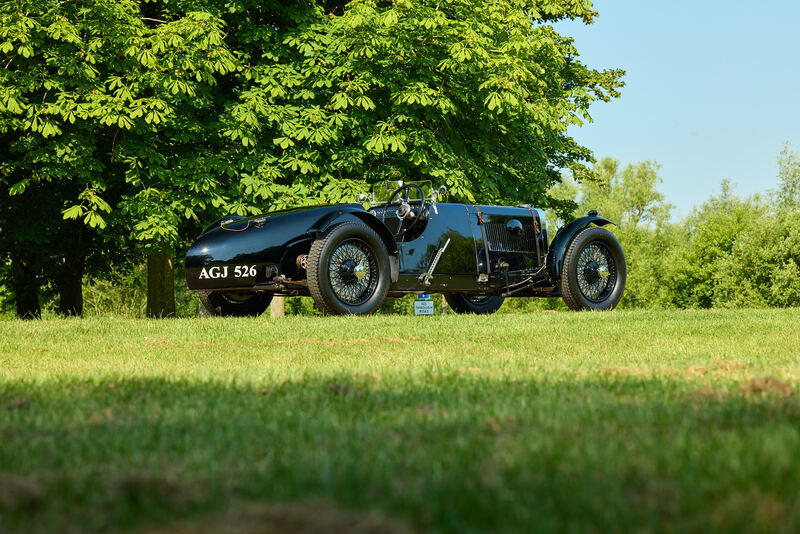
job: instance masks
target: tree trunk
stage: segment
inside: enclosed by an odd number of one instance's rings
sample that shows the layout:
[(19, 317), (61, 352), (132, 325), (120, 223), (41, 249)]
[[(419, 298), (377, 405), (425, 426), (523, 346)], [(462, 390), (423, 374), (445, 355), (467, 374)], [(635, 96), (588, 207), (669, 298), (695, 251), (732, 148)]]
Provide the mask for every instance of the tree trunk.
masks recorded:
[(39, 293), (40, 283), (34, 259), (26, 250), (17, 250), (13, 256), (12, 261), (12, 289), (15, 295), (16, 309), (17, 316), (23, 319), (33, 319), (41, 317), (41, 310), (39, 300)]
[(67, 316), (82, 316), (83, 306), (82, 284), (85, 261), (80, 243), (77, 243), (78, 246), (72, 248), (66, 252), (62, 270), (57, 281), (57, 287), (59, 294), (59, 314)]
[(78, 317), (82, 316), (83, 310), (82, 279), (83, 281), (83, 261), (79, 267), (76, 266), (76, 271), (64, 273), (63, 278), (59, 284), (59, 314), (67, 316), (74, 316)]
[(174, 263), (171, 255), (159, 252), (149, 254), (147, 268), (148, 275), (147, 300), (147, 316), (156, 318), (175, 317), (174, 273)]
[(285, 296), (274, 296), (270, 304), (270, 315), (272, 318), (281, 317), (285, 316)]

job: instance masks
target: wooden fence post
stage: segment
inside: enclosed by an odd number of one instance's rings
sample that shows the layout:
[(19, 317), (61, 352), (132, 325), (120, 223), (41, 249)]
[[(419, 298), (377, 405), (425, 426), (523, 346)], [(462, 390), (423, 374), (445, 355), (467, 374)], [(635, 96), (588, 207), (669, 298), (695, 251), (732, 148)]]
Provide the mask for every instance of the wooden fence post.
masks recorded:
[(270, 317), (274, 318), (281, 317), (285, 317), (285, 296), (274, 296), (270, 305)]
[(146, 313), (148, 317), (161, 318), (175, 316), (174, 273), (174, 264), (172, 255), (160, 252), (148, 254), (147, 271), (147, 308)]

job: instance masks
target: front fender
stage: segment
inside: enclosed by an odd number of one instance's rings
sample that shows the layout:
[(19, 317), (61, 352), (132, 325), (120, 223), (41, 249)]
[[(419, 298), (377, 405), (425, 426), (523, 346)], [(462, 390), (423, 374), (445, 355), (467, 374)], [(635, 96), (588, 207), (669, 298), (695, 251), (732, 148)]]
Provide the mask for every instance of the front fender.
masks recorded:
[(584, 216), (573, 221), (558, 231), (549, 248), (546, 260), (546, 264), (549, 276), (551, 280), (555, 281), (559, 280), (565, 254), (568, 247), (578, 233), (593, 223), (598, 226), (603, 226), (614, 223), (604, 218), (596, 216)]

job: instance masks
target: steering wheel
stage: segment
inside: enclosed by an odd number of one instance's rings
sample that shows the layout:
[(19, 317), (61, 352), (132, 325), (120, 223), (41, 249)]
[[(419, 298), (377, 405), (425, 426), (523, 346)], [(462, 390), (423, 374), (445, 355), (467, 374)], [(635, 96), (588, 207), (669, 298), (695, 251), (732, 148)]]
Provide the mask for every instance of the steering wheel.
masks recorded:
[[(425, 196), (421, 186), (414, 184), (406, 184), (394, 191), (387, 202), (385, 206), (387, 209), (393, 203), (396, 197), (405, 192), (400, 203), (398, 205), (402, 207), (403, 204), (408, 205), (410, 200), (410, 193), (411, 189), (415, 189), (419, 192), (420, 198), (419, 202), (420, 206), (418, 212), (411, 223), (403, 230), (398, 230), (397, 236), (408, 232), (415, 226), (421, 217), (425, 202)], [(400, 210), (398, 208), (398, 218), (404, 220), (406, 214), (400, 214)], [(385, 218), (386, 210), (384, 209), (382, 220), (385, 222)]]

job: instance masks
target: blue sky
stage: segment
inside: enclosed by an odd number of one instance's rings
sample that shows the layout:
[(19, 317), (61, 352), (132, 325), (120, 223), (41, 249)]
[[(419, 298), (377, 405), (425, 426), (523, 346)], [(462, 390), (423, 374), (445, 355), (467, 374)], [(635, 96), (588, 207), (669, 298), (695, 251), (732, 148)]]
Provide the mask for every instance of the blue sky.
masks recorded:
[(742, 195), (776, 187), (776, 158), (787, 140), (795, 151), (800, 149), (800, 1), (770, 0), (760, 4), (717, 0), (656, 2), (627, 0), (595, 0), (594, 4), (601, 15), (592, 26), (570, 21), (556, 25), (561, 34), (573, 36), (584, 63), (595, 68), (623, 68), (628, 72), (622, 98), (608, 103), (596, 103), (591, 112), (594, 122), (571, 132), (577, 140), (594, 151), (597, 157), (612, 156), (626, 163), (650, 159), (661, 162), (664, 181), (660, 189), (676, 208), (676, 215), (683, 216), (719, 189), (722, 178), (730, 179)]

